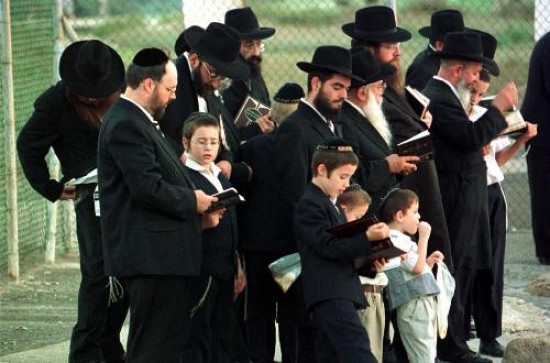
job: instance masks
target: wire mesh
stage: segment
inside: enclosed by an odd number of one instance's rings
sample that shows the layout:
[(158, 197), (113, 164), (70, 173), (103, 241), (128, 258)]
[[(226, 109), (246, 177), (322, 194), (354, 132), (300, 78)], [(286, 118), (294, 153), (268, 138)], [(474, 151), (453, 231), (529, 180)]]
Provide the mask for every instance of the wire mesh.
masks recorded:
[[(265, 40), (266, 48), (262, 65), (267, 85), (272, 95), (284, 82), (296, 82), (306, 87), (306, 75), (295, 66), (296, 61), (310, 60), (314, 49), (320, 45), (330, 44), (349, 46), (350, 40), (340, 29), (341, 25), (354, 20), (355, 11), (365, 6), (386, 5), (392, 2), (371, 0), (274, 0), (270, 1), (252, 0), (247, 1), (229, 0), (195, 1), (182, 0), (63, 0), (64, 14), (81, 39), (100, 38), (118, 51), (127, 65), (139, 49), (152, 46), (164, 48), (174, 56), (173, 47), (175, 40), (184, 27), (184, 21), (194, 18), (189, 13), (184, 15), (181, 10), (193, 5), (204, 10), (200, 17), (203, 26), (210, 21), (223, 21), (223, 12), (231, 7), (247, 5), (252, 7), (262, 25), (276, 28), (277, 32), (273, 37)], [(404, 71), (416, 55), (427, 46), (427, 40), (419, 35), (417, 29), (430, 24), (430, 14), (442, 8), (457, 8), (463, 13), (466, 26), (487, 31), (496, 36), (499, 41), (496, 59), (501, 69), (501, 76), (494, 79), (489, 92), (495, 92), (508, 80), (516, 81), (522, 98), (525, 90), (529, 58), (534, 42), (535, 7), (532, 0), (409, 0), (396, 1), (398, 24), (413, 34), (413, 39), (401, 45), (402, 58), (401, 63)], [(12, 20), (16, 121), (18, 131), (31, 113), (34, 99), (51, 84), (54, 58), (55, 22), (54, 0), (12, 0)], [(45, 214), (45, 201), (31, 189), (19, 170), (19, 221), (20, 251), (22, 258), (34, 252), (43, 250)], [(508, 199), (510, 228), (515, 229), (530, 229), (530, 210), (525, 158), (517, 156), (504, 167), (506, 178), (503, 184)], [(4, 268), (6, 262), (5, 223), (5, 193), (0, 187), (0, 267)], [(58, 237), (63, 241), (69, 232), (61, 220), (58, 226)], [(541, 4), (536, 16), (544, 20), (550, 9)], [(4, 177), (5, 172), (3, 164), (0, 168), (0, 177)], [(59, 218), (66, 219), (66, 213), (59, 211)], [(214, 6), (219, 6), (223, 11), (213, 11)], [(543, 4), (549, 1), (536, 0)], [(0, 129), (4, 133), (3, 122)]]

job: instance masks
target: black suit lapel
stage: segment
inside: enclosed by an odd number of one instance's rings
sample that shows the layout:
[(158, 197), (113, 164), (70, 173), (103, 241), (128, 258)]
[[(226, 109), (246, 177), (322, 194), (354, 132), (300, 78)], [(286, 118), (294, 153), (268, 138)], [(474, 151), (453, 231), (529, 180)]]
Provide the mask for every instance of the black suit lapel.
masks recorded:
[(406, 100), (403, 98), (392, 89), (389, 86), (385, 91), (383, 96), (385, 100), (391, 103), (396, 107), (406, 114), (407, 114), (417, 120), (419, 117)]
[[(323, 140), (334, 138), (336, 135), (330, 128), (325, 121), (321, 118), (319, 114), (308, 105), (300, 102), (299, 107), (299, 112), (303, 114), (304, 116), (309, 122), (312, 128), (320, 135)], [(332, 124), (335, 125), (335, 123)]]

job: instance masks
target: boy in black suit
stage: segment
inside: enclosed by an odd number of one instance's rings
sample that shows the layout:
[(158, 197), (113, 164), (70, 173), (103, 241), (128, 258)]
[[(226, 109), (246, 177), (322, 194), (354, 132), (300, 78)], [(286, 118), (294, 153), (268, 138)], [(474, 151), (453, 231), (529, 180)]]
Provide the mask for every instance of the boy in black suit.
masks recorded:
[[(365, 307), (366, 303), (356, 269), (353, 264), (354, 259), (372, 253), (368, 241), (387, 237), (389, 232), (387, 226), (382, 223), (373, 225), (364, 233), (359, 233), (349, 238), (337, 238), (326, 229), (345, 222), (345, 217), (335, 204), (336, 198), (347, 188), (351, 177), (357, 168), (358, 158), (353, 152), (351, 146), (340, 139), (335, 139), (319, 145), (312, 158), (312, 166), (313, 178), (297, 205), (294, 217), (294, 226), (299, 251), (302, 263), (302, 275), (305, 303), (319, 329), (317, 337), (317, 357), (319, 362), (377, 362), (370, 350), (368, 336), (357, 314), (357, 308)], [(380, 263), (376, 262), (375, 267), (381, 267)]]
[[(201, 276), (191, 278), (190, 294), (194, 307), (191, 311), (191, 331), (185, 356), (185, 361), (194, 362), (230, 362), (229, 344), (233, 311), (233, 294), (242, 292), (244, 288), (244, 275), (236, 252), (238, 236), (235, 206), (228, 206), (225, 210), (218, 227), (202, 231), (203, 246)], [(216, 118), (205, 112), (194, 112), (185, 122), (182, 141), (186, 151), (185, 164), (196, 187), (211, 195), (232, 187), (231, 184), (214, 162), (218, 154), (220, 146), (220, 127)]]

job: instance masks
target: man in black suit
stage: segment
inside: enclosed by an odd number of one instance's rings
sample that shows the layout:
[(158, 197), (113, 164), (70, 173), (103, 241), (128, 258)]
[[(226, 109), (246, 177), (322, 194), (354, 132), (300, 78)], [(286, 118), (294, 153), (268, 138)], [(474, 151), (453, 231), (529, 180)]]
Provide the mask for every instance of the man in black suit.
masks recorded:
[(239, 150), (242, 139), (239, 130), (235, 127), (232, 116), (222, 102), (217, 92), (225, 78), (239, 79), (249, 77), (249, 68), (239, 56), (240, 41), (239, 34), (232, 28), (223, 24), (213, 22), (205, 29), (198, 26), (192, 26), (181, 33), (175, 44), (175, 48), (178, 58), (175, 63), (178, 71), (178, 86), (176, 90), (177, 99), (169, 105), (163, 118), (159, 121), (161, 129), (170, 140), (178, 152), (182, 153), (181, 140), (181, 134), (184, 122), (191, 113), (197, 111), (208, 112), (220, 121), (222, 144), (222, 148), (217, 163), (226, 177), (231, 179), (232, 184), (236, 187), (250, 179), (251, 171), (248, 166), (240, 162), (240, 154)]
[(469, 299), (477, 270), (490, 269), (491, 263), (491, 252), (487, 206), (486, 165), (480, 150), (503, 130), (507, 125), (502, 113), (517, 104), (518, 97), (515, 85), (509, 83), (501, 89), (486, 113), (473, 124), (469, 119), (465, 111), (469, 107), (470, 87), (478, 78), (483, 64), (491, 63), (490, 59), (484, 57), (480, 35), (473, 32), (450, 32), (445, 37), (443, 50), (439, 54), (441, 65), (438, 75), (431, 80), (423, 91), (431, 100), (429, 108), (435, 118), (431, 130), (437, 169), (441, 187), (441, 193), (452, 245), (454, 272), (456, 286), (449, 315), (449, 328), (446, 338), (442, 340), (438, 350), (438, 355), (441, 359), (453, 362), (492, 362), (475, 353), (471, 352), (465, 342), (463, 323), (465, 305), (470, 303)]
[(463, 31), (465, 29), (462, 15), (460, 11), (449, 9), (445, 9), (434, 12), (431, 16), (431, 25), (419, 29), (419, 34), (429, 39), (428, 47), (416, 55), (406, 72), (405, 84), (420, 90), (424, 89), (429, 80), (438, 73), (440, 64), (440, 59), (434, 54), (441, 51), (443, 47), (443, 37), (449, 32)]
[[(250, 7), (229, 10), (225, 15), (225, 24), (237, 30), (241, 38), (240, 55), (250, 68), (250, 75), (247, 79), (237, 80), (239, 79), (232, 80), (230, 85), (222, 91), (223, 102), (234, 118), (248, 95), (252, 96), (266, 106), (270, 106), (271, 102), (268, 90), (262, 74), (262, 55), (265, 45), (263, 40), (268, 38), (274, 35), (276, 29), (269, 27), (260, 27), (256, 16)], [(274, 122), (266, 115), (240, 130), (242, 140), (245, 141), (258, 134), (272, 131), (274, 128)]]
[(394, 153), (391, 130), (382, 110), (382, 98), (386, 85), (383, 79), (395, 72), (395, 68), (387, 64), (382, 64), (375, 60), (370, 50), (357, 48), (352, 50), (352, 61), (353, 71), (355, 75), (364, 79), (364, 81), (352, 80), (348, 98), (343, 105), (341, 114), (343, 138), (352, 144), (360, 160), (358, 168), (354, 176), (356, 180), (369, 194), (373, 200), (370, 209), (376, 212), (382, 200), (389, 190), (397, 186), (400, 174), (406, 175), (415, 171), (418, 167), (413, 163), (419, 159), (415, 156), (400, 156)]
[(159, 129), (156, 120), (161, 118), (169, 102), (175, 99), (177, 80), (177, 69), (165, 53), (156, 48), (148, 48), (137, 53), (127, 71), (127, 90), (103, 120), (98, 145), (98, 172), (100, 192), (101, 225), (103, 229), (103, 244), (106, 272), (110, 275), (122, 276), (130, 302), (131, 315), (127, 359), (132, 362), (179, 362), (188, 335), (190, 306), (187, 290), (190, 276), (199, 275), (201, 266), (201, 229), (215, 226), (219, 221), (219, 214), (215, 213), (201, 216), (215, 199), (194, 188), (192, 181), (180, 160)]
[[(65, 49), (60, 60), (60, 70), (61, 81), (47, 90), (36, 100), (33, 113), (18, 135), (17, 147), (22, 169), (32, 188), (53, 203), (58, 200), (74, 200), (80, 264), (81, 278), (78, 296), (77, 321), (72, 332), (68, 361), (72, 363), (102, 361), (112, 363), (124, 361), (124, 350), (119, 336), (128, 308), (128, 301), (124, 297), (115, 303), (109, 301), (108, 279), (103, 265), (100, 220), (95, 213), (93, 195), (96, 183), (73, 185), (66, 183), (70, 179), (82, 177), (97, 167), (97, 142), (102, 118), (119, 96), (124, 78), (124, 65), (121, 58), (114, 49), (97, 40), (75, 42)], [(49, 172), (46, 160), (49, 149), (53, 148), (60, 162), (63, 178), (59, 181), (53, 179)]]
[[(391, 8), (374, 6), (358, 10), (355, 15), (355, 22), (342, 25), (343, 32), (352, 38), (351, 47), (368, 47), (379, 62), (389, 64), (395, 67), (397, 71), (386, 79), (387, 87), (384, 93), (384, 100), (382, 107), (391, 128), (394, 144), (402, 142), (428, 129), (431, 122), (431, 114), (422, 120), (405, 99), (401, 74), (399, 42), (404, 42), (411, 38), (410, 32), (396, 26), (394, 12)], [(453, 268), (447, 223), (444, 216), (438, 178), (434, 161), (428, 160), (417, 165), (417, 171), (406, 176), (400, 181), (400, 186), (415, 191), (421, 200), (419, 212), (424, 220), (428, 222), (432, 227), (428, 248), (428, 254), (438, 250), (447, 257), (446, 262), (451, 272)]]
[(550, 50), (550, 33), (546, 33), (537, 43), (531, 56), (528, 79), (525, 97), (521, 111), (526, 120), (538, 124), (538, 136), (529, 142), (530, 150), (527, 157), (528, 172), (531, 201), (532, 230), (536, 249), (536, 255), (540, 263), (544, 265), (550, 265), (550, 231), (548, 220), (550, 213), (550, 170), (548, 166), (550, 162), (550, 103), (548, 102), (550, 91), (549, 79), (548, 54)]

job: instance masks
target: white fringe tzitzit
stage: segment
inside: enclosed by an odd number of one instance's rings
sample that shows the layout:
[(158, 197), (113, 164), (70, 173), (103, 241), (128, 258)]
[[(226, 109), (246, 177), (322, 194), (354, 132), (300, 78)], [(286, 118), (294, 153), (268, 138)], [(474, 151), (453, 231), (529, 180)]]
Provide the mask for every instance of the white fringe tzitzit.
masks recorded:
[(109, 281), (107, 286), (109, 289), (109, 306), (111, 303), (115, 303), (124, 297), (124, 292), (123, 288), (121, 284), (117, 279), (116, 277), (110, 276), (109, 277)]
[(205, 301), (209, 291), (211, 285), (212, 279), (211, 275), (208, 279), (208, 281), (207, 285), (203, 294), (196, 305), (190, 310), (190, 317), (192, 318), (196, 313), (201, 306), (202, 306)]

